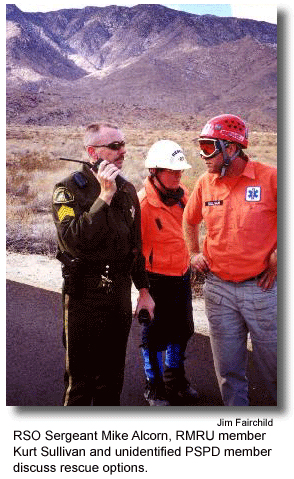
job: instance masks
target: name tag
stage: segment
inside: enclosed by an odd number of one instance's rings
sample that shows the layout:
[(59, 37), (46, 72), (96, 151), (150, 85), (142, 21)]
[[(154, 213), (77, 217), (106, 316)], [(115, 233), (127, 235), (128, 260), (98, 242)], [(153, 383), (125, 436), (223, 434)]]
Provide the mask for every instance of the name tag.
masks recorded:
[(221, 205), (223, 204), (223, 200), (213, 200), (205, 202), (205, 206), (216, 206)]
[(246, 192), (246, 201), (253, 202), (257, 202), (261, 200), (261, 187), (259, 186), (255, 186), (253, 187), (247, 187)]

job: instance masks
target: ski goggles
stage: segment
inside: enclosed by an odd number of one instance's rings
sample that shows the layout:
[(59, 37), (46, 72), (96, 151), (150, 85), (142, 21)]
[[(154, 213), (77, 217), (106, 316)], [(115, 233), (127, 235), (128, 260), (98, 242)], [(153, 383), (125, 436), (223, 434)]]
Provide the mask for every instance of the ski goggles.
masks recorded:
[(99, 145), (89, 145), (96, 148), (101, 147), (105, 147), (115, 151), (117, 151), (121, 148), (125, 146), (125, 141), (121, 141), (121, 142), (116, 141), (109, 144)]
[[(219, 139), (198, 139), (199, 144), (200, 148), (200, 155), (205, 158), (211, 158), (222, 152), (222, 150), (221, 143)], [(226, 148), (229, 144), (229, 142), (223, 140), (223, 144)]]

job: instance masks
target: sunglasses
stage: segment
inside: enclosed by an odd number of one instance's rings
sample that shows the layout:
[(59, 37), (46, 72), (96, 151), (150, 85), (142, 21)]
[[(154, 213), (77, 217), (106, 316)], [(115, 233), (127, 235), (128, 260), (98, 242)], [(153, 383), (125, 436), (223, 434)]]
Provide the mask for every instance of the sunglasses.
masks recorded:
[[(211, 158), (222, 152), (220, 141), (216, 139), (199, 139), (200, 140), (198, 140), (201, 151), (200, 149), (200, 155), (205, 158)], [(224, 140), (224, 145), (226, 148), (229, 144), (229, 142), (225, 141)]]
[(116, 141), (109, 144), (99, 145), (88, 145), (96, 148), (101, 147), (105, 147), (115, 151), (117, 151), (121, 148), (125, 146), (125, 141), (121, 141), (121, 142)]

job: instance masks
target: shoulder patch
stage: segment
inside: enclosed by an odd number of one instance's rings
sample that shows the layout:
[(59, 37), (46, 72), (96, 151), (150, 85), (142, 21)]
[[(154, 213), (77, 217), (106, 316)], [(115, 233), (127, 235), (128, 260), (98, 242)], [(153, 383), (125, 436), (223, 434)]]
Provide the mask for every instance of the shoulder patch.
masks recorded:
[(76, 172), (73, 177), (75, 182), (79, 188), (85, 188), (86, 185), (87, 187), (88, 182), (87, 178), (80, 172)]
[(74, 201), (74, 197), (72, 193), (66, 188), (62, 186), (63, 187), (57, 187), (53, 194), (53, 203), (58, 204), (65, 203), (69, 203)]

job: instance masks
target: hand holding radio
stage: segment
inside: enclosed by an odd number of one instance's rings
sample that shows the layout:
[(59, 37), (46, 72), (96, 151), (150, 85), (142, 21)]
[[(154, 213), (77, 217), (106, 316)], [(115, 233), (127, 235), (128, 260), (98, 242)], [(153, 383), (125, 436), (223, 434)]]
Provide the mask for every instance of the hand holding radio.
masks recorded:
[(117, 190), (116, 179), (120, 171), (113, 163), (109, 163), (104, 159), (100, 164), (97, 173), (95, 171), (93, 172), (100, 184), (101, 190), (99, 197), (105, 201), (106, 203), (110, 204), (111, 200), (112, 200), (113, 196)]

